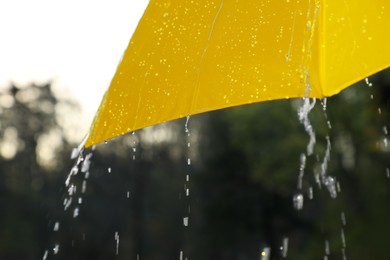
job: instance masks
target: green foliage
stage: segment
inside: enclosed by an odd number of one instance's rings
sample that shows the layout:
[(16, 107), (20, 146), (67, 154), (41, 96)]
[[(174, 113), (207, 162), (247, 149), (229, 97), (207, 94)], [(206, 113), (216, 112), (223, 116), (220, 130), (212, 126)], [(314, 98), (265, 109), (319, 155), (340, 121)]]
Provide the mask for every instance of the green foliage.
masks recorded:
[[(389, 216), (390, 180), (386, 175), (390, 165), (390, 148), (384, 143), (388, 138), (390, 104), (389, 71), (372, 78), (373, 87), (360, 83), (327, 100), (327, 110), (322, 109), (326, 101), (318, 102), (309, 115), (317, 139), (313, 155), (307, 156), (301, 190), (298, 186), (300, 159), (305, 153), (309, 138), (296, 113), (303, 100), (283, 100), (243, 106), (191, 117), (189, 124), (190, 133), (185, 133), (185, 119), (179, 120), (132, 133), (82, 153), (84, 162), (92, 154), (90, 168), (82, 170), (83, 161), (69, 159), (72, 144), (57, 111), (62, 106), (73, 107), (73, 102), (60, 99), (53, 93), (50, 84), (42, 86), (11, 87), (1, 93), (0, 166), (0, 259), (41, 259), (47, 249), (49, 259), (137, 259), (137, 255), (142, 259), (178, 259), (181, 251), (190, 259), (259, 259), (262, 248), (271, 247), (272, 259), (282, 259), (280, 249), (283, 239), (289, 238), (287, 259), (324, 259), (325, 243), (329, 241), (330, 259), (342, 259), (343, 249), (348, 259), (388, 259), (387, 237), (390, 232)], [(340, 188), (336, 198), (332, 198), (324, 183), (318, 184), (317, 177), (325, 164), (328, 176), (333, 176)], [(298, 211), (293, 206), (293, 196), (298, 193), (304, 195), (304, 208)], [(63, 184), (72, 168), (72, 162), (79, 172), (71, 176), (69, 187)], [(326, 164), (327, 140), (330, 140), (330, 161)], [(42, 146), (51, 149), (48, 157), (43, 153)], [(184, 226), (183, 218), (189, 216), (189, 227)], [(70, 197), (73, 201), (65, 211), (65, 203)], [(57, 243), (60, 247), (56, 255), (52, 249)], [(77, 188), (70, 196), (68, 192), (72, 185)], [(115, 233), (119, 234), (118, 255)], [(52, 231), (57, 221), (60, 227), (58, 231)], [(346, 217), (346, 226), (341, 222), (343, 213)], [(342, 231), (346, 240), (346, 247), (342, 244)], [(313, 189), (313, 200), (308, 194)], [(79, 215), (74, 217), (75, 210), (79, 210)]]

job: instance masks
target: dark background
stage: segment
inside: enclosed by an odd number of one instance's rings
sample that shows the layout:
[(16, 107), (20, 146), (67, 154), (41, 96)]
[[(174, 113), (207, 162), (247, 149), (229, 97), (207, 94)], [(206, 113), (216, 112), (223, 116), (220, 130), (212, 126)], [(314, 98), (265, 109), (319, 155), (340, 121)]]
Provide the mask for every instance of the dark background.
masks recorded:
[[(388, 259), (390, 252), (389, 236), (390, 232), (390, 179), (387, 175), (390, 167), (390, 146), (386, 146), (390, 124), (390, 71), (386, 70), (370, 78), (371, 88), (363, 81), (328, 99), (326, 111), (319, 100), (309, 116), (315, 131), (317, 140), (313, 155), (307, 157), (302, 190), (297, 189), (301, 153), (305, 153), (309, 138), (298, 118), (297, 111), (303, 100), (288, 100), (259, 103), (192, 116), (188, 124), (189, 132), (184, 131), (186, 120), (182, 119), (129, 134), (82, 152), (82, 157), (70, 159), (71, 150), (79, 144), (71, 142), (61, 124), (58, 108), (68, 107), (70, 112), (67, 117), (77, 116), (77, 103), (54, 95), (50, 83), (43, 85), (16, 86), (12, 84), (1, 92), (0, 115), (0, 148), (4, 150), (0, 155), (0, 259), (43, 259), (46, 253), (47, 259), (138, 259), (179, 259), (182, 250), (184, 259), (260, 259), (263, 248), (271, 248), (271, 259), (282, 259), (285, 251), (279, 249), (288, 238), (287, 259), (324, 259), (325, 254), (330, 259), (343, 259), (343, 253), (349, 259)], [(332, 144), (326, 174), (333, 177), (340, 189), (333, 199), (324, 184), (318, 185), (315, 176), (319, 174), (326, 154), (327, 136)], [(304, 206), (302, 210), (293, 209), (293, 196), (299, 193), (304, 195)], [(48, 135), (54, 136), (57, 144), (41, 141)], [(43, 145), (49, 150), (50, 156), (42, 160)], [(309, 188), (313, 188), (313, 200), (308, 197)], [(185, 226), (182, 219), (189, 216), (189, 225)], [(69, 186), (64, 183), (71, 172)], [(73, 202), (64, 210), (70, 198)], [(347, 219), (343, 225), (342, 214)], [(60, 228), (55, 231), (56, 222)]]

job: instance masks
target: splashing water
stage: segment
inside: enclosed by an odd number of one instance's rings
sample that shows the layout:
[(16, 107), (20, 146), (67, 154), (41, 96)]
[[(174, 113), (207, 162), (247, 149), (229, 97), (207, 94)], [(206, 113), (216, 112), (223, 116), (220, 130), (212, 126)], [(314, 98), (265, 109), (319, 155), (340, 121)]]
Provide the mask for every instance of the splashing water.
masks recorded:
[(326, 111), (327, 111), (327, 98), (323, 98), (321, 101), (321, 102), (323, 109), (323, 114), (327, 124), (328, 128), (328, 129), (332, 129), (332, 126), (330, 120), (329, 121), (328, 115)]
[(306, 164), (306, 156), (303, 152), (300, 157), (300, 165), (299, 169), (298, 184), (297, 186), (299, 190), (302, 190), (302, 185), (304, 173), (305, 168)]
[[(67, 189), (67, 197), (65, 197), (63, 203), (65, 212), (72, 206), (73, 201), (76, 201), (78, 205), (82, 205), (82, 197), (80, 196), (76, 199), (72, 199), (77, 193), (77, 186), (72, 179), (80, 172), (84, 173), (84, 179), (82, 182), (81, 193), (85, 193), (86, 189), (86, 181), (89, 176), (89, 169), (91, 164), (92, 152), (87, 154), (84, 158), (83, 154), (84, 150), (84, 145), (88, 137), (85, 137), (81, 144), (76, 148), (73, 149), (71, 155), (71, 159), (76, 159), (74, 164), (71, 169), (65, 181), (65, 186)], [(76, 205), (73, 210), (72, 214), (73, 218), (77, 218), (79, 216), (80, 208)], [(58, 254), (60, 248), (60, 244), (56, 243), (52, 249), (54, 254)], [(54, 223), (53, 232), (58, 232), (60, 225), (58, 221)], [(50, 250), (46, 250), (44, 254), (43, 259), (47, 258)], [(91, 150), (93, 151), (96, 147), (94, 145)], [(74, 241), (72, 241), (73, 246)]]
[(117, 232), (115, 232), (114, 238), (116, 242), (116, 255), (120, 254), (119, 253), (119, 233)]
[(86, 180), (83, 180), (82, 184), (82, 188), (81, 192), (84, 193), (86, 192), (87, 183)]
[(307, 155), (309, 156), (313, 154), (314, 144), (315, 146), (316, 140), (315, 133), (310, 121), (309, 116), (310, 111), (313, 109), (316, 103), (316, 99), (312, 99), (311, 103), (309, 98), (305, 98), (304, 97), (302, 106), (299, 108), (298, 113), (299, 120), (303, 125), (310, 138), (309, 142), (307, 146)]
[(91, 161), (90, 161), (93, 154), (91, 153), (90, 153), (86, 155), (84, 160), (83, 160), (81, 168), (81, 172), (85, 173), (88, 172), (89, 169), (91, 164)]
[(346, 248), (346, 242), (344, 230), (342, 227), (340, 234), (342, 243), (342, 247), (345, 248)]
[(293, 200), (293, 204), (295, 209), (298, 210), (302, 210), (304, 202), (304, 196), (300, 193), (298, 193), (294, 195)]
[(328, 190), (330, 194), (331, 198), (335, 199), (337, 196), (337, 190), (339, 189), (336, 189), (336, 181), (334, 177), (330, 176), (325, 176), (323, 180), (323, 183)]
[(373, 85), (369, 80), (369, 78), (365, 78), (365, 82), (368, 87), (372, 87)]
[(183, 225), (187, 227), (189, 224), (189, 217), (184, 217), (183, 220)]
[[(189, 128), (190, 116), (188, 116), (187, 115), (186, 120), (184, 127), (184, 130), (186, 134), (187, 140), (187, 155), (188, 153), (187, 161), (187, 165), (190, 166), (191, 164), (191, 159), (189, 155), (190, 153), (190, 146), (191, 148), (190, 141), (191, 134)], [(187, 174), (185, 178), (185, 182), (184, 186), (185, 196), (188, 197), (189, 197), (190, 193), (189, 184), (189, 174)], [(189, 224), (189, 216), (185, 216), (184, 218), (183, 216), (183, 225), (187, 227)], [(188, 214), (190, 214), (190, 206), (188, 201)]]
[(325, 254), (324, 258), (325, 258), (327, 259), (330, 254), (330, 245), (328, 240), (325, 240), (324, 248), (325, 250)]
[(77, 218), (79, 215), (79, 209), (80, 208), (76, 207), (73, 212), (73, 218)]
[(54, 254), (58, 254), (60, 247), (60, 245), (59, 244), (55, 244), (54, 249), (53, 247), (53, 252)]
[(282, 242), (282, 246), (280, 248), (281, 252), (281, 256), (285, 258), (286, 256), (287, 258), (288, 249), (288, 245), (289, 239), (288, 237), (284, 237)]
[(54, 232), (55, 230), (55, 232), (59, 230), (60, 224), (59, 222), (55, 222), (53, 229)]
[[(388, 137), (389, 133), (387, 127), (388, 126), (383, 126), (382, 129), (382, 131), (384, 135), (381, 145), (382, 145), (382, 150), (387, 151), (389, 151), (389, 142)], [(365, 82), (368, 87), (371, 88), (373, 85), (369, 80), (368, 78), (365, 78)], [(389, 178), (390, 178), (390, 172), (389, 168), (386, 168), (386, 177)], [(377, 109), (378, 115), (382, 115), (382, 110), (379, 106)], [(371, 95), (371, 99), (373, 99), (373, 95)]]
[(133, 154), (132, 159), (134, 160), (136, 159), (136, 155), (137, 147), (136, 148), (137, 143), (136, 145), (135, 131), (133, 131), (132, 134), (133, 141), (132, 144), (132, 148)]
[(314, 197), (313, 187), (309, 187), (307, 193), (309, 194), (307, 194), (309, 199), (312, 200)]
[(344, 212), (341, 212), (341, 222), (343, 226), (346, 226), (346, 217)]
[(261, 260), (269, 260), (270, 258), (271, 252), (271, 248), (269, 247), (265, 247), (261, 252)]
[(48, 250), (45, 250), (44, 254), (42, 258), (42, 260), (46, 260), (48, 255)]
[[(306, 148), (306, 154), (302, 153), (300, 156), (300, 165), (299, 170), (297, 188), (301, 191), (293, 196), (293, 205), (296, 210), (302, 210), (304, 201), (304, 197), (301, 192), (303, 185), (303, 180), (306, 163), (307, 159), (306, 155), (309, 156), (313, 154), (314, 147), (316, 140), (315, 133), (309, 118), (309, 113), (314, 107), (316, 103), (316, 99), (312, 99), (311, 102), (309, 97), (305, 97), (301, 106), (298, 110), (298, 117), (301, 124), (303, 124), (305, 130), (309, 136), (309, 141)], [(307, 96), (309, 96), (310, 90), (310, 86), (307, 82), (306, 87)], [(308, 76), (306, 72), (306, 81), (309, 81)]]
[(189, 133), (190, 132), (188, 126), (189, 126), (190, 116), (188, 116), (190, 115), (186, 116), (186, 121), (184, 127), (185, 129), (185, 133)]

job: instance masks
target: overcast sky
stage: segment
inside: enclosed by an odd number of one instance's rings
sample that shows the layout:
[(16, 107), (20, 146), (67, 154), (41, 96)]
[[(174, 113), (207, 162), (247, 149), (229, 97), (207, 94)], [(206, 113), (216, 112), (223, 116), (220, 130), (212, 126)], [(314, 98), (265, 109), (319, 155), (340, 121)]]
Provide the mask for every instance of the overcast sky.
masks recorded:
[(81, 103), (86, 112), (86, 124), (89, 125), (102, 97), (108, 86), (120, 59), (138, 22), (144, 11), (149, 0), (9, 0), (0, 1), (0, 86), (4, 86), (12, 82), (19, 84), (38, 83), (54, 79), (56, 87), (72, 92)]

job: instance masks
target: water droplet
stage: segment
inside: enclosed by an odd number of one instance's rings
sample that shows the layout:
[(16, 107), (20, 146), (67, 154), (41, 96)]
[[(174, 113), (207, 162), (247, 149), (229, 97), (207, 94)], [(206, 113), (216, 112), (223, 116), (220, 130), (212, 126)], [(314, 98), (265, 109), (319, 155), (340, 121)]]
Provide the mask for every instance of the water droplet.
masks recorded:
[(117, 232), (115, 232), (114, 238), (116, 242), (116, 255), (120, 254), (119, 253), (119, 233)]
[(59, 230), (60, 223), (59, 222), (55, 222), (53, 229), (54, 232), (55, 230), (55, 232)]
[(282, 257), (287, 257), (288, 249), (288, 244), (289, 240), (288, 237), (284, 237), (282, 242), (282, 246), (280, 248)]
[(341, 214), (341, 221), (343, 226), (346, 226), (346, 219), (345, 214), (343, 211)]
[(79, 214), (79, 209), (80, 208), (76, 207), (73, 212), (73, 218), (77, 218)]
[(323, 98), (321, 101), (321, 103), (323, 107), (323, 111), (326, 111), (327, 107), (327, 98)]
[(308, 190), (308, 197), (311, 201), (312, 200), (314, 196), (313, 192), (313, 188), (311, 187), (309, 187)]
[(48, 255), (48, 250), (45, 250), (42, 260), (46, 260)]
[(89, 153), (89, 155), (88, 153), (82, 163), (81, 170), (81, 172), (85, 172), (84, 173), (88, 171), (90, 167), (91, 163), (90, 158), (91, 160), (92, 154), (93, 153)]
[(331, 198), (335, 198), (337, 197), (336, 182), (335, 178), (334, 178), (331, 176), (324, 176), (323, 183), (326, 187), (330, 194)]
[(186, 192), (186, 196), (189, 196), (189, 189), (187, 187)]
[(66, 211), (70, 206), (72, 202), (72, 198), (68, 198), (70, 199), (65, 199), (64, 202), (64, 207), (65, 205), (64, 209)]
[(180, 254), (179, 259), (182, 260), (183, 260), (183, 251), (180, 251)]
[(189, 182), (189, 175), (187, 173), (186, 177), (186, 181)]
[(330, 120), (327, 120), (327, 125), (329, 129), (332, 129), (332, 126)]
[(336, 185), (337, 189), (337, 192), (340, 193), (341, 193), (341, 187), (340, 182), (337, 181)]
[(306, 163), (306, 156), (303, 152), (300, 157), (300, 163), (298, 179), (298, 185), (297, 185), (300, 190), (302, 189), (302, 185), (304, 173), (304, 171)]
[(303, 125), (306, 131), (310, 138), (307, 147), (307, 155), (311, 155), (313, 153), (313, 149), (316, 142), (315, 132), (314, 131), (308, 116), (310, 112), (314, 107), (316, 102), (316, 99), (312, 99), (312, 102), (310, 102), (310, 98), (304, 98), (303, 101), (304, 101), (302, 105), (298, 110), (298, 114), (299, 120)]
[(79, 154), (79, 150), (77, 148), (73, 148), (71, 154), (71, 159), (75, 159)]
[(293, 204), (295, 209), (297, 210), (301, 210), (303, 207), (304, 200), (304, 196), (300, 193), (296, 194), (295, 194), (293, 198)]
[(341, 252), (342, 250), (342, 255), (343, 259), (342, 257), (343, 260), (347, 260), (345, 249), (346, 248), (342, 248)]
[(325, 255), (328, 256), (330, 255), (330, 248), (329, 241), (327, 240), (325, 240)]
[(59, 244), (55, 244), (54, 249), (53, 247), (53, 252), (54, 254), (58, 254), (60, 246)]
[(367, 78), (365, 78), (365, 82), (368, 87), (372, 87), (372, 83), (368, 81), (370, 80)]
[(390, 178), (390, 169), (388, 168), (386, 168), (386, 172), (387, 178)]
[(183, 220), (183, 224), (184, 226), (188, 226), (189, 222), (188, 224), (189, 220), (189, 217), (184, 217)]
[(191, 165), (191, 159), (189, 157), (187, 160), (187, 165)]
[(346, 248), (346, 241), (345, 236), (344, 229), (341, 229), (341, 230), (340, 234), (343, 248)]
[(383, 129), (383, 133), (386, 135), (388, 135), (388, 131), (386, 126), (384, 126)]
[(86, 186), (87, 184), (85, 180), (82, 182), (82, 193), (85, 193), (86, 191)]
[(78, 204), (82, 204), (82, 198), (80, 196), (78, 199)]
[(269, 259), (271, 252), (271, 248), (267, 247), (265, 247), (261, 252), (261, 260), (269, 260)]
[(189, 133), (189, 129), (188, 126), (190, 118), (190, 116), (186, 116), (185, 129), (185, 133)]
[(130, 196), (130, 192), (128, 190), (127, 193), (126, 197), (129, 198)]
[(68, 189), (68, 193), (70, 197), (71, 196), (76, 192), (76, 186), (72, 184)]
[(111, 167), (108, 168), (108, 173), (111, 173)]

